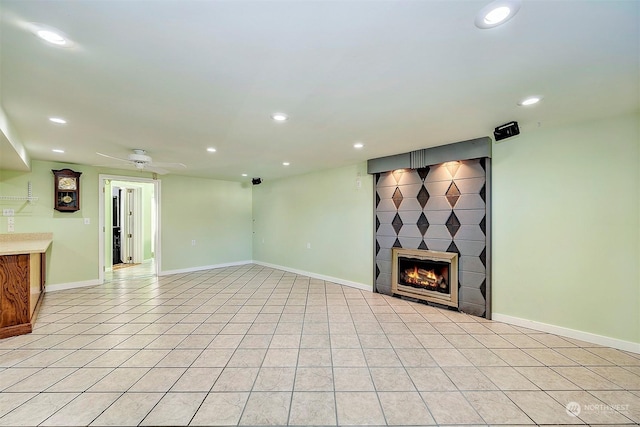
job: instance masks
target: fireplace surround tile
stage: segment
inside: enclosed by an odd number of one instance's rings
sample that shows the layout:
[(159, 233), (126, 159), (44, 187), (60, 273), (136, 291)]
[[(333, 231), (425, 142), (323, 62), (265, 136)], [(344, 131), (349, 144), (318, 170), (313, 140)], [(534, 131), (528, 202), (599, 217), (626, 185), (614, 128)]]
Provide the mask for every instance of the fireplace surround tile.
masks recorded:
[(422, 185), (423, 181), (419, 174), (418, 175), (417, 170), (411, 169), (406, 169), (399, 174), (398, 185), (402, 186), (411, 185)]
[[(451, 235), (446, 225), (432, 224), (429, 228), (425, 234), (425, 241), (428, 239), (434, 239), (447, 240), (451, 241)], [(428, 241), (427, 244), (429, 246)]]
[(459, 279), (463, 286), (464, 287), (474, 288), (479, 290), (482, 283), (485, 280), (486, 276), (484, 273), (480, 273), (462, 270), (459, 270)]
[(426, 211), (446, 211), (451, 212), (452, 208), (448, 200), (445, 195), (439, 196), (435, 195), (430, 197), (424, 209)]
[(377, 175), (376, 194), (380, 199), (376, 211), (377, 236), (376, 255), (376, 287), (379, 292), (389, 293), (391, 288), (391, 247), (398, 247), (408, 249), (425, 249), (448, 252), (458, 252), (460, 259), (459, 281), (462, 288), (458, 307), (461, 311), (480, 316), (485, 315), (487, 304), (485, 293), (480, 290), (481, 285), (486, 286), (486, 247), (487, 243), (486, 228), (486, 175), (485, 160), (475, 159), (434, 165), (419, 170), (413, 169), (391, 172), (382, 172)]
[(402, 228), (398, 235), (400, 237), (416, 238), (422, 241), (423, 236), (415, 221), (412, 223), (407, 223), (407, 225)]
[(419, 210), (414, 210), (402, 209), (398, 211), (398, 214), (402, 220), (404, 224), (412, 225), (416, 225), (419, 218), (423, 211)]
[(459, 259), (460, 270), (463, 271), (474, 272), (478, 273), (485, 274), (485, 267), (480, 260), (479, 257), (469, 256), (460, 256)]
[(381, 199), (381, 200), (376, 209), (379, 212), (397, 212), (397, 208), (396, 207), (391, 199)]
[(474, 241), (456, 240), (456, 244), (460, 251), (461, 251), (461, 255), (475, 256), (479, 256), (485, 248), (484, 242), (480, 241)]
[(485, 201), (481, 198), (479, 194), (462, 194), (459, 199), (454, 210), (473, 209), (485, 209)]
[(399, 211), (404, 212), (414, 211), (419, 213), (423, 210), (420, 204), (417, 199), (418, 198), (404, 198), (402, 205)]
[(482, 220), (485, 217), (486, 213), (484, 209), (472, 209), (468, 210), (462, 209), (454, 209), (454, 211), (459, 220), (462, 225), (478, 225)]
[(424, 213), (428, 220), (430, 224), (437, 225), (445, 225), (447, 220), (450, 215), (450, 210), (425, 210)]
[(450, 179), (446, 180), (429, 182), (424, 182), (424, 186), (431, 196), (446, 196), (446, 193), (450, 186), (452, 181)]
[(405, 248), (417, 248), (422, 240), (421, 236), (416, 238), (408, 237), (403, 237), (401, 236), (397, 238), (400, 242), (402, 246), (400, 247)]
[(478, 224), (474, 225), (465, 225), (461, 224), (458, 229), (455, 236), (455, 241), (465, 240), (470, 241), (485, 241), (485, 235)]
[(484, 176), (482, 177), (462, 179), (456, 179), (456, 184), (461, 194), (479, 194), (486, 181), (485, 180)]
[(396, 236), (397, 238), (397, 234), (392, 225), (393, 224), (387, 223), (388, 224), (381, 223), (377, 233), (379, 237), (385, 236), (395, 238), (393, 239), (394, 241)]
[(459, 290), (459, 297), (463, 294), (465, 302), (472, 304), (477, 304), (475, 305), (484, 306), (485, 300), (480, 291), (479, 288), (474, 288), (465, 286), (461, 286)]
[(402, 191), (403, 196), (407, 199), (417, 199), (418, 194), (419, 192), (423, 187), (422, 181), (418, 183), (412, 184), (401, 184), (397, 187)]
[(451, 245), (452, 241), (451, 236), (446, 236), (449, 238), (441, 239), (437, 239), (425, 238), (424, 240), (428, 248), (428, 249), (438, 251), (446, 252), (448, 247)]
[(397, 186), (397, 182), (395, 178), (392, 173), (389, 173), (385, 174), (381, 174), (375, 186), (379, 189), (387, 187), (395, 187)]
[(486, 170), (482, 167), (479, 160), (473, 161), (463, 161), (461, 166), (455, 176), (456, 180), (461, 180), (469, 178), (485, 178), (486, 174)]
[(442, 164), (438, 164), (440, 165), (431, 166), (428, 174), (424, 181), (426, 183), (430, 182), (443, 181), (451, 181), (453, 177), (447, 168)]

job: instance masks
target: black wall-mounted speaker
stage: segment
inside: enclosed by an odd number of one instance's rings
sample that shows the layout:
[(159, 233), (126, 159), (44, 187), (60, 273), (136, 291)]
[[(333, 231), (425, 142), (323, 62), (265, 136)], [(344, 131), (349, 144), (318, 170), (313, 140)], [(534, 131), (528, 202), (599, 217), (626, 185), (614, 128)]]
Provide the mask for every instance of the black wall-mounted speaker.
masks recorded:
[(261, 184), (262, 181), (261, 178), (253, 178), (252, 180), (252, 184), (254, 185), (258, 185)]
[(513, 121), (500, 126), (499, 126), (494, 129), (494, 137), (496, 141), (498, 141), (514, 136), (518, 135), (520, 133), (517, 121)]

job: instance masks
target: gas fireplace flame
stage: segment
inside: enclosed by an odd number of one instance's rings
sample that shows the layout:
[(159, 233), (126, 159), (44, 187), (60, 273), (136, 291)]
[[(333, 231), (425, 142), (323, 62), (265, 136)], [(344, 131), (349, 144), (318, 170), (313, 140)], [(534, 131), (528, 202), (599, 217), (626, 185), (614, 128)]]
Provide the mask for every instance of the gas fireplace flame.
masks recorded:
[(433, 269), (424, 269), (416, 265), (403, 271), (401, 277), (402, 282), (408, 285), (415, 285), (430, 288), (439, 288), (443, 289), (447, 288), (447, 281), (443, 275), (438, 273)]
[(419, 269), (416, 265), (413, 270), (407, 273), (408, 278), (416, 281), (415, 284), (422, 284), (417, 282), (421, 281), (424, 278), (430, 281), (436, 281), (437, 277), (434, 270), (428, 270), (420, 269), (422, 273), (419, 273)]

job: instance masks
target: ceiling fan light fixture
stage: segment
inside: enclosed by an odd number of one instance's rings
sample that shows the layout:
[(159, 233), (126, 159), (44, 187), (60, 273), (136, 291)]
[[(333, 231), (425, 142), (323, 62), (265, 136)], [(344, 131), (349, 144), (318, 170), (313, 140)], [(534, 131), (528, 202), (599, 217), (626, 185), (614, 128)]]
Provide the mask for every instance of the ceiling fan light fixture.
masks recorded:
[(476, 16), (475, 20), (475, 24), (478, 28), (485, 29), (493, 28), (503, 24), (513, 18), (520, 8), (521, 4), (521, 0), (496, 0), (481, 9)]

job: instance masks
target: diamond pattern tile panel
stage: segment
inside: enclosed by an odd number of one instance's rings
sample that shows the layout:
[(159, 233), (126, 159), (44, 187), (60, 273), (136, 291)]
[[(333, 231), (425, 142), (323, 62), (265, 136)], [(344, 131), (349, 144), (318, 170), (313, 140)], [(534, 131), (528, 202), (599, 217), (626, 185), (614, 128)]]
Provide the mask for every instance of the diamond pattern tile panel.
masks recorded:
[(458, 253), (460, 263), (459, 280), (461, 288), (460, 310), (481, 316), (485, 310), (483, 301), (487, 286), (486, 279), (486, 188), (484, 166), (478, 159), (437, 165), (411, 171), (382, 173), (377, 179), (376, 190), (376, 286), (381, 292), (390, 293), (391, 247), (399, 247), (437, 250)]

